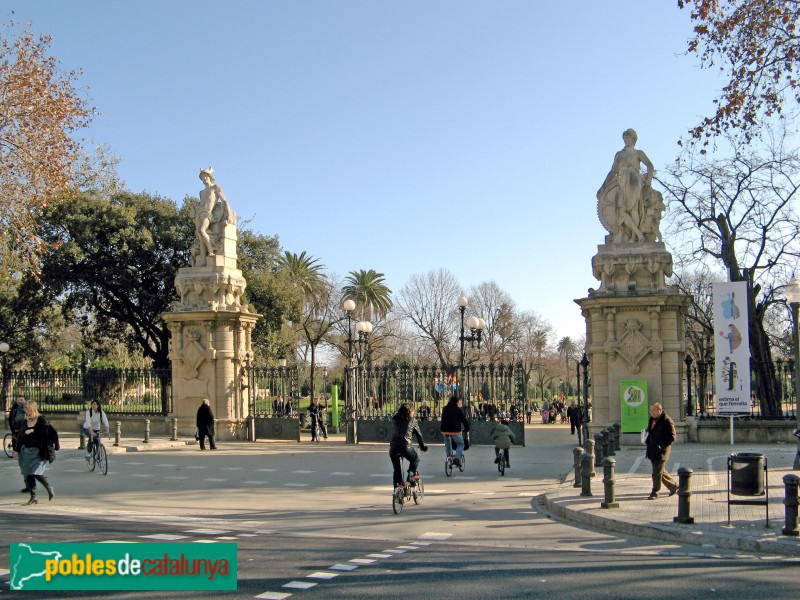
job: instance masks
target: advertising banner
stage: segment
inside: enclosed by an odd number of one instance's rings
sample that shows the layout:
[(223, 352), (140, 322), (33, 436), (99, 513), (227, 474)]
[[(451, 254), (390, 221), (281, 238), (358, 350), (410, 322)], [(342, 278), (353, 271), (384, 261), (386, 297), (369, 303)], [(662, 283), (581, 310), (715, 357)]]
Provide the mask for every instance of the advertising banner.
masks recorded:
[(750, 412), (750, 359), (748, 325), (747, 282), (721, 282), (713, 284), (713, 305), (715, 337), (715, 373), (716, 409), (719, 414)]
[(621, 432), (626, 433), (638, 433), (648, 425), (649, 411), (649, 405), (647, 391), (647, 380), (620, 380), (620, 387), (621, 415)]

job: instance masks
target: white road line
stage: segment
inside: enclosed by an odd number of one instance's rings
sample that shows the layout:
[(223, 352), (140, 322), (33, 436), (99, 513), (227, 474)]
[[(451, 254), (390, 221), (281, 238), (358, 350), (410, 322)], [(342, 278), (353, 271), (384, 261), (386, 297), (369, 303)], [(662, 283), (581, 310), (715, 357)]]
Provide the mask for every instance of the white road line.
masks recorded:
[(420, 548), (418, 546), (406, 545), (401, 545), (397, 547), (398, 549), (409, 550), (415, 550)]
[(276, 472), (277, 470), (278, 469), (270, 468), (263, 468), (259, 469), (255, 469), (255, 471), (262, 472)]
[(347, 472), (333, 472), (329, 474), (331, 475), (338, 476), (350, 476), (354, 474), (355, 473)]
[(454, 534), (448, 533), (431, 532), (427, 532), (417, 537), (420, 540), (426, 540), (441, 541), (449, 539)]
[(328, 568), (329, 570), (346, 571), (352, 571), (358, 568), (358, 566), (356, 565), (355, 565), (336, 564)]
[(156, 464), (158, 465), (154, 465), (154, 467), (167, 468), (175, 468), (179, 465), (173, 464)]
[(254, 597), (256, 598), (266, 600), (284, 600), (292, 595), (291, 593), (273, 592), (269, 591), (258, 595)]
[(266, 481), (244, 481), (243, 484), (254, 485), (266, 485), (269, 483)]
[(190, 478), (187, 476), (165, 476), (164, 479), (177, 480), (184, 480)]
[(150, 474), (133, 474), (129, 476), (133, 477), (148, 478), (154, 477), (154, 475)]
[(377, 553), (375, 554), (370, 554), (366, 556), (369, 558), (389, 558), (393, 555), (389, 554)]
[(214, 478), (206, 478), (202, 480), (204, 481), (211, 482), (224, 482), (228, 481), (228, 479)]
[(336, 573), (332, 573), (320, 571), (307, 575), (308, 578), (312, 578), (328, 580), (336, 577), (340, 574)]
[(316, 472), (312, 470), (295, 470), (291, 472), (293, 473), (302, 474), (311, 474)]
[(318, 584), (315, 582), (296, 581), (292, 581), (280, 587), (284, 588), (305, 590), (313, 587)]
[(306, 487), (310, 485), (311, 484), (305, 483), (286, 483), (282, 485), (288, 487)]
[(376, 559), (357, 558), (356, 559), (352, 559), (348, 561), (348, 562), (361, 565), (371, 564), (376, 562)]
[(162, 540), (165, 541), (172, 541), (184, 539), (188, 539), (189, 536), (182, 535), (168, 534), (152, 534), (148, 535), (137, 536), (144, 539)]
[(629, 474), (633, 474), (637, 472), (638, 471), (641, 464), (645, 458), (644, 456), (639, 456), (634, 462), (628, 472)]
[(392, 554), (400, 554), (405, 553), (405, 550), (389, 549), (382, 551), (383, 553)]
[(242, 467), (232, 467), (228, 466), (230, 467), (220, 467), (221, 470), (227, 470), (236, 471), (241, 470), (244, 468)]

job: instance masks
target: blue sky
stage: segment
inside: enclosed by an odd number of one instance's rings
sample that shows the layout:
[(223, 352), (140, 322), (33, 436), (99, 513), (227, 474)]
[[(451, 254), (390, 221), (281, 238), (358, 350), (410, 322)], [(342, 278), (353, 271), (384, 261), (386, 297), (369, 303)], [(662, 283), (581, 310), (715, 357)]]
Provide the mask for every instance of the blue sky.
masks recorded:
[(82, 68), (81, 85), (100, 113), (86, 135), (121, 156), (120, 174), (132, 191), (150, 191), (177, 201), (200, 190), (199, 168), (211, 165), (233, 208), (257, 232), (279, 236), (285, 250), (311, 253), (336, 274), (370, 268), (385, 273), (389, 286), (397, 293), (412, 275), (443, 267), (451, 271), (465, 288), (492, 279), (513, 297), (520, 309), (532, 309), (553, 324), (557, 337), (582, 335), (585, 329), (576, 300), (600, 284), (592, 277), (591, 260), (606, 233), (596, 215), (596, 194), (622, 144), (621, 131), (633, 126), (643, 149), (659, 171), (678, 155), (677, 140), (710, 109), (720, 84), (714, 71), (699, 70), (697, 58), (683, 54), (692, 24), (674, 0), (440, 2), (175, 0), (117, 2), (88, 0), (0, 1), (4, 16), (31, 22), (34, 31), (53, 35), (53, 51), (64, 69)]

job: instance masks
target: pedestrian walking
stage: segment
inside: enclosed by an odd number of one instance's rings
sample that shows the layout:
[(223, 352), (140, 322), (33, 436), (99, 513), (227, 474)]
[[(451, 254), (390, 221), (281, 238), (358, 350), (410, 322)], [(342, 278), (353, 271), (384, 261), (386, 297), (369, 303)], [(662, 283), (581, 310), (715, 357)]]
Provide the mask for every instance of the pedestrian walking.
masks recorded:
[(49, 425), (44, 417), (38, 412), (38, 403), (32, 400), (25, 403), (25, 418), (19, 431), (19, 435), (14, 442), (14, 457), (19, 456), (19, 463), (21, 472), (26, 481), (26, 487), (30, 493), (30, 498), (26, 505), (37, 504), (37, 481), (42, 483), (49, 495), (49, 501), (54, 498), (54, 489), (44, 474), (48, 458)]
[(671, 446), (676, 437), (674, 422), (663, 410), (661, 404), (655, 403), (650, 406), (650, 417), (647, 428), (646, 451), (646, 458), (650, 460), (652, 465), (652, 477), (653, 487), (648, 499), (652, 500), (656, 499), (663, 483), (669, 491), (669, 496), (673, 496), (678, 489), (678, 483), (666, 472), (665, 467), (669, 458)]
[(209, 403), (209, 399), (205, 399), (198, 409), (196, 419), (197, 435), (201, 450), (205, 450), (205, 438), (208, 437), (209, 447), (212, 451), (216, 449), (215, 441), (214, 416)]

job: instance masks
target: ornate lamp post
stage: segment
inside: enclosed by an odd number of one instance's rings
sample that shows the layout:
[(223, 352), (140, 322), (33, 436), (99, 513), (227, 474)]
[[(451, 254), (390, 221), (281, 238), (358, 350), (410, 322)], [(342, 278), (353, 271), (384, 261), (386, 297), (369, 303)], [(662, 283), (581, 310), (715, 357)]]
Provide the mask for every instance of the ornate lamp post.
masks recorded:
[(584, 351), (580, 364), (583, 369), (583, 422), (582, 424), (584, 432), (584, 440), (589, 439), (589, 429), (588, 424), (590, 421), (588, 403), (588, 389), (589, 385), (588, 378), (588, 373), (589, 359)]
[(7, 355), (10, 349), (9, 343), (4, 342), (0, 342), (0, 352), (2, 355), (2, 379), (0, 379), (0, 384), (3, 388), (0, 391), (1, 395), (2, 393), (3, 409), (5, 411), (8, 405), (7, 398), (7, 380), (8, 376)]
[(477, 347), (479, 351), (482, 338), (482, 333), (486, 323), (484, 319), (473, 315), (467, 320), (467, 326), (470, 331), (470, 335), (465, 335), (465, 312), (468, 305), (468, 299), (464, 296), (460, 296), (457, 302), (460, 313), (460, 354), (459, 367), (458, 396), (463, 398), (462, 393), (465, 364), (465, 342), (469, 342), (471, 348), (477, 341)]
[(356, 307), (355, 302), (351, 299), (347, 299), (342, 303), (342, 307), (346, 314), (347, 322), (347, 336), (348, 348), (347, 365), (345, 369), (345, 379), (347, 387), (346, 396), (346, 421), (347, 425), (346, 438), (347, 443), (357, 444), (357, 436), (354, 401), (354, 382), (353, 355), (352, 318), (352, 314)]
[[(800, 412), (797, 410), (800, 391), (800, 337), (798, 333), (798, 318), (800, 310), (800, 284), (793, 275), (786, 290), (786, 297), (790, 305), (792, 313), (792, 317), (794, 349), (794, 378), (795, 400), (795, 413), (797, 421), (797, 429), (800, 430)], [(796, 429), (795, 434), (798, 439), (798, 444), (796, 454), (793, 465), (793, 469), (800, 470), (800, 433)]]
[(366, 321), (357, 321), (355, 328), (358, 336), (359, 355), (366, 359), (366, 367), (362, 365), (359, 359), (359, 388), (357, 404), (359, 409), (358, 413), (362, 414), (368, 409), (369, 395), (367, 376), (367, 367), (371, 365), (369, 342), (369, 336), (373, 330), (372, 322)]
[(323, 367), (323, 394), (325, 398), (325, 405), (326, 411), (328, 408), (328, 396), (327, 387), (328, 371), (327, 367)]

